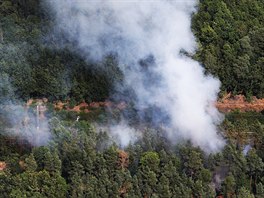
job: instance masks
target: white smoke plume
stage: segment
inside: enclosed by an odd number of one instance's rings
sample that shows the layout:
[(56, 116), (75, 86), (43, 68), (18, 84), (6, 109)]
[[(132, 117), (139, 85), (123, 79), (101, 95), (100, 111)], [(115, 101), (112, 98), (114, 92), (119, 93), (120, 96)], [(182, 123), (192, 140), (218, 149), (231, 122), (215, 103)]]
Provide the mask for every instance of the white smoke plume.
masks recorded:
[(111, 145), (114, 141), (119, 147), (123, 148), (122, 149), (126, 147), (130, 144), (133, 144), (138, 140), (142, 138), (140, 131), (133, 128), (129, 126), (129, 125), (123, 118), (117, 123), (113, 123), (109, 125), (99, 125), (95, 123), (94, 125), (96, 128), (97, 132), (103, 132), (101, 131), (110, 132), (109, 137), (110, 137), (109, 142), (106, 143), (109, 145), (104, 144), (105, 147), (107, 147)]
[[(204, 74), (204, 69), (195, 61), (183, 55), (182, 51), (186, 51), (189, 53), (194, 53), (196, 46), (195, 39), (191, 31), (191, 15), (195, 10), (196, 0), (177, 0), (173, 1), (167, 0), (144, 1), (136, 0), (111, 0), (107, 1), (101, 0), (49, 0), (48, 5), (55, 17), (56, 23), (56, 28), (63, 32), (69, 40), (75, 43), (80, 53), (90, 59), (97, 61), (101, 60), (105, 55), (112, 53), (117, 54), (119, 59), (119, 66), (124, 74), (127, 85), (133, 88), (137, 96), (137, 108), (144, 109), (154, 106), (167, 113), (168, 119), (168, 135), (172, 141), (177, 142), (180, 138), (189, 139), (196, 145), (201, 147), (208, 152), (212, 152), (216, 151), (222, 147), (224, 143), (222, 139), (218, 136), (216, 126), (221, 120), (221, 116), (214, 106), (217, 96), (219, 90), (220, 82), (212, 76)], [(138, 63), (142, 60), (151, 60), (149, 64), (145, 67)], [(128, 142), (126, 137), (124, 142)]]
[(139, 139), (140, 135), (140, 133), (134, 129), (130, 127), (129, 126), (123, 119), (121, 122), (116, 125), (112, 125), (109, 130), (110, 131), (112, 136), (117, 140), (122, 148), (126, 147), (127, 145), (132, 144), (137, 140)]
[[(2, 71), (0, 75), (0, 134), (8, 137), (25, 143), (34, 146), (38, 146), (47, 144), (51, 137), (48, 121), (47, 119), (43, 119), (39, 123), (36, 108), (30, 108), (26, 106), (25, 101), (21, 99), (17, 96), (16, 91), (12, 83), (10, 76), (6, 73)], [(1, 53), (0, 66), (3, 71), (5, 67), (14, 68), (12, 61), (19, 62), (19, 64), (25, 67), (27, 66), (26, 58), (22, 52), (21, 54), (21, 48), (26, 50), (30, 46), (25, 42), (22, 44), (0, 44), (0, 46), (4, 53)], [(10, 59), (10, 57), (15, 57), (9, 62), (4, 62)]]

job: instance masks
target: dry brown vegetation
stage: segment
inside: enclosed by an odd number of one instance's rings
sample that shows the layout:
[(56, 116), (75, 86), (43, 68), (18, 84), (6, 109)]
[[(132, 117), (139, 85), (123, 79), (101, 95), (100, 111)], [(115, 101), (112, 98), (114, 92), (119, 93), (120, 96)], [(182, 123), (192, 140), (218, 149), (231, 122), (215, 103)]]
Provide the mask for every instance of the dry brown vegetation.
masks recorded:
[(1, 161), (0, 162), (0, 171), (1, 171), (5, 170), (6, 166), (7, 166), (5, 162)]
[(116, 108), (121, 110), (122, 109), (126, 108), (126, 104), (123, 102), (117, 103), (119, 104), (114, 104), (114, 103), (109, 101), (101, 102), (95, 102), (89, 103), (89, 104), (84, 101), (77, 105), (76, 105), (72, 108), (69, 107), (69, 101), (65, 102), (57, 101), (59, 102), (54, 103), (54, 108), (58, 110), (67, 109), (65, 110), (72, 111), (80, 113), (78, 112), (84, 111), (85, 113), (89, 113), (91, 110), (102, 107), (105, 108)]
[[(215, 105), (219, 110), (220, 111), (226, 113), (234, 110), (238, 110), (242, 112), (251, 111), (260, 112), (264, 110), (264, 98), (260, 99), (259, 99), (254, 96), (252, 97), (251, 101), (247, 101), (244, 95), (233, 95), (229, 93), (222, 98), (217, 101)], [(97, 102), (87, 103), (84, 101), (79, 104), (78, 104), (71, 108), (69, 104), (71, 102), (69, 101), (64, 101), (66, 102), (58, 101), (53, 104), (53, 105), (56, 110), (60, 110), (64, 109), (68, 111), (72, 111), (78, 113), (84, 111), (82, 112), (88, 113), (97, 108), (116, 108), (121, 110), (126, 108), (127, 106), (126, 102), (121, 102), (117, 104), (113, 104), (115, 103), (109, 101), (101, 102)], [(45, 98), (41, 99), (32, 99), (28, 100), (26, 104), (26, 108), (29, 108), (32, 104), (36, 103), (39, 104), (40, 108), (40, 117), (43, 117), (46, 110), (45, 105), (45, 104), (49, 101)]]
[(253, 96), (251, 101), (247, 101), (244, 95), (238, 95), (232, 96), (231, 93), (229, 93), (226, 95), (216, 103), (216, 107), (222, 112), (229, 112), (233, 110), (238, 110), (242, 112), (251, 111), (253, 111), (260, 112), (264, 110), (264, 98), (262, 99), (257, 99), (257, 98)]
[(127, 168), (129, 164), (129, 157), (128, 153), (122, 150), (119, 150), (118, 153), (119, 158), (118, 162), (118, 166), (123, 169)]

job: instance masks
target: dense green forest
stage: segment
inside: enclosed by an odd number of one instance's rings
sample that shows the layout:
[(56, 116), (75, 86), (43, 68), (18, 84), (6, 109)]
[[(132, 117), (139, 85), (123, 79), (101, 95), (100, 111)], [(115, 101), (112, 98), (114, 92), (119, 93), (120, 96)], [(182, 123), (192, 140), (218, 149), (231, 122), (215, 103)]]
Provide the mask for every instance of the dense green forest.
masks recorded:
[(223, 0), (218, 1), (206, 0), (201, 0), (198, 9), (198, 13), (194, 15), (192, 24), (195, 35), (199, 43), (198, 51), (195, 57), (203, 64), (207, 71), (220, 78), (222, 85), (222, 91), (232, 92), (235, 94), (242, 93), (248, 96), (255, 95), (259, 97), (264, 97), (264, 69), (263, 65), (264, 57), (263, 50), (264, 52), (264, 4), (262, 0)]
[[(2, 91), (6, 94), (12, 94), (18, 97), (26, 99), (30, 97), (47, 97), (51, 99), (65, 99), (69, 97), (79, 100), (85, 99), (87, 101), (100, 101), (106, 99), (114, 88), (113, 84), (122, 82), (122, 75), (116, 64), (115, 58), (111, 56), (107, 57), (99, 63), (87, 63), (84, 57), (80, 57), (77, 52), (74, 52), (74, 43), (65, 44), (64, 48), (60, 48), (61, 42), (67, 43), (63, 37), (63, 33), (58, 39), (54, 36), (47, 36), (51, 30), (53, 25), (53, 21), (52, 17), (48, 15), (48, 11), (39, 1), (13, 1), (2, 1), (0, 10), (1, 22), (0, 36), (1, 46), (0, 50), (1, 72), (1, 78), (3, 82), (11, 82), (11, 86), (7, 87)], [(207, 71), (220, 78), (222, 85), (221, 90), (224, 92), (242, 93), (248, 96), (255, 95), (259, 97), (263, 97), (264, 87), (263, 55), (264, 15), (264, 7), (263, 2), (259, 0), (239, 1), (234, 0), (224, 1), (201, 0), (198, 7), (198, 11), (193, 17), (193, 30), (199, 44), (197, 53), (193, 56), (203, 64)], [(100, 64), (107, 65), (108, 71), (98, 69)]]
[[(215, 197), (260, 198), (264, 197), (264, 117), (263, 113), (250, 112), (242, 113), (238, 111), (227, 113), (219, 129), (226, 141), (224, 149), (220, 153), (209, 154), (188, 142), (175, 145), (168, 140), (162, 128), (141, 127), (143, 138), (123, 149), (103, 130), (96, 129), (94, 122), (109, 124), (108, 116), (119, 120), (119, 112), (108, 112), (102, 108), (94, 113), (59, 111), (49, 108), (48, 116), (60, 119), (49, 119), (51, 138), (46, 146), (32, 146), (27, 140), (6, 135), (9, 129), (9, 123), (4, 119), (5, 113), (0, 110), (0, 197), (32, 197), (37, 198), (50, 197), (144, 197), (180, 198), (195, 197)], [(38, 0), (0, 0), (0, 104), (14, 100), (25, 101), (30, 98), (48, 97), (50, 101), (71, 99), (71, 101), (106, 101), (115, 90), (116, 84), (122, 85), (123, 77), (117, 66), (116, 56), (110, 55), (99, 63), (89, 62), (74, 50), (74, 43), (68, 42), (61, 34), (61, 38), (52, 37), (53, 18), (49, 14), (42, 2)], [(221, 92), (243, 93), (249, 97), (253, 95), (264, 97), (264, 2), (260, 0), (201, 0), (193, 17), (192, 27), (199, 46), (194, 58), (200, 62), (208, 72), (219, 77), (222, 83)], [(107, 70), (100, 70), (101, 65), (107, 65)], [(133, 110), (127, 112), (129, 117), (133, 117)], [(80, 121), (76, 121), (76, 116), (80, 116)], [(65, 46), (61, 48), (62, 39)]]
[[(58, 49), (62, 38), (54, 38), (47, 36), (52, 28), (53, 21), (47, 14), (44, 8), (39, 1), (1, 1), (0, 14), (1, 25), (0, 34), (0, 61), (1, 66), (0, 70), (1, 88), (1, 97), (29, 99), (31, 97), (47, 97), (52, 100), (59, 99), (65, 100), (69, 97), (78, 101), (85, 99), (87, 101), (101, 101), (105, 100), (113, 89), (113, 85), (116, 81), (120, 82), (122, 79), (122, 74), (118, 69), (114, 58), (110, 56), (106, 58), (99, 63), (87, 63), (83, 57), (78, 56), (75, 52), (69, 50), (73, 47), (73, 43), (70, 43), (62, 49)], [(99, 65), (107, 65), (107, 70), (101, 70)]]
[[(263, 143), (264, 137), (264, 116), (257, 113), (242, 113), (236, 112), (228, 114), (221, 127), (225, 130), (227, 143), (222, 152), (208, 155), (199, 148), (193, 146), (188, 142), (176, 145), (172, 145), (165, 137), (164, 131), (156, 129), (144, 128), (143, 138), (121, 150), (108, 135), (105, 131), (96, 132), (90, 122), (83, 120), (75, 123), (70, 112), (53, 112), (61, 121), (55, 119), (50, 122), (52, 133), (52, 138), (47, 146), (33, 147), (25, 141), (13, 139), (1, 135), (0, 161), (5, 162), (7, 167), (4, 171), (0, 171), (0, 192), (2, 197), (214, 197), (220, 195), (243, 198), (250, 197), (264, 197), (263, 179), (264, 157)], [(252, 145), (246, 154), (245, 145)]]

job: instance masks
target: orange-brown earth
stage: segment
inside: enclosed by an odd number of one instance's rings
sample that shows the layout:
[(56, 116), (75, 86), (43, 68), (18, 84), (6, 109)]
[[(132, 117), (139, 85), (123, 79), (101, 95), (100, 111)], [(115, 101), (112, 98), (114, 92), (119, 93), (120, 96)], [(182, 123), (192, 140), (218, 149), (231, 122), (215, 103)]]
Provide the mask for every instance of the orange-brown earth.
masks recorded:
[(216, 103), (216, 107), (222, 112), (229, 112), (233, 110), (238, 110), (242, 112), (251, 111), (260, 112), (264, 110), (264, 98), (260, 99), (257, 99), (257, 98), (253, 96), (251, 101), (247, 101), (244, 95), (238, 95), (232, 96), (230, 92), (229, 94), (226, 95)]
[(60, 110), (65, 109), (69, 111), (79, 112), (83, 111), (86, 113), (88, 113), (94, 109), (102, 107), (107, 108), (116, 108), (121, 110), (126, 108), (126, 104), (123, 102), (117, 104), (113, 104), (115, 103), (109, 101), (101, 102), (95, 102), (89, 103), (89, 104), (84, 101), (77, 105), (72, 108), (69, 107), (69, 102), (63, 102), (59, 101), (55, 103), (54, 106), (55, 109)]
[[(230, 94), (232, 93), (228, 93), (222, 98), (218, 100), (215, 104), (215, 105), (219, 110), (220, 111), (225, 113), (228, 112), (235, 110), (239, 110), (242, 112), (251, 111), (260, 112), (264, 110), (264, 98), (260, 99), (257, 98), (253, 96), (251, 101), (247, 101), (244, 95), (236, 95), (234, 96)], [(56, 101), (53, 105), (55, 109), (60, 110), (64, 109), (70, 111), (76, 112), (78, 113), (84, 111), (82, 112), (88, 113), (92, 111), (97, 108), (114, 108), (119, 109), (121, 110), (126, 108), (127, 106), (125, 102), (121, 102), (117, 104), (114, 103), (109, 101), (101, 102), (97, 102), (87, 103), (84, 101), (79, 104), (74, 106), (75, 107), (70, 107), (69, 103), (71, 103), (68, 101), (64, 102), (60, 101)], [(40, 117), (44, 117), (44, 113), (46, 110), (45, 104), (49, 101), (48, 100), (44, 98), (45, 99), (30, 99), (26, 104), (26, 109), (30, 106), (34, 103), (35, 103), (39, 104), (40, 112)]]
[(7, 166), (5, 162), (1, 161), (0, 162), (0, 171), (1, 171), (5, 170), (6, 166)]

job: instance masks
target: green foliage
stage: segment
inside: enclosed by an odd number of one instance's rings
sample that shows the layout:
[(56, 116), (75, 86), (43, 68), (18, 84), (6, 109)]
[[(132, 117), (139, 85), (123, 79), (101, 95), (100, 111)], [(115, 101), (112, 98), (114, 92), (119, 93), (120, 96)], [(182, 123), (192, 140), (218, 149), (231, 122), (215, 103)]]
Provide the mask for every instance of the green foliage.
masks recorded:
[(31, 153), (29, 157), (25, 159), (25, 163), (24, 167), (25, 165), (25, 170), (31, 172), (33, 172), (37, 170), (37, 164), (34, 158), (34, 155)]
[(147, 153), (143, 153), (143, 155), (140, 160), (141, 165), (144, 167), (149, 167), (151, 170), (156, 171), (157, 171), (160, 161), (158, 154), (155, 152), (145, 152)]
[(9, 196), (12, 197), (64, 197), (66, 193), (67, 187), (65, 180), (59, 175), (50, 176), (47, 171), (41, 171), (39, 172), (25, 172), (14, 177), (13, 179), (14, 185), (11, 192)]
[[(0, 162), (4, 161), (7, 165), (5, 169), (0, 171), (0, 196), (5, 197), (120, 197), (196, 197), (215, 197), (216, 193), (234, 197), (263, 197), (264, 171), (264, 153), (263, 149), (264, 131), (264, 114), (251, 112), (245, 113), (234, 112), (227, 115), (222, 125), (227, 144), (223, 151), (208, 156), (188, 142), (175, 146), (166, 139), (163, 131), (151, 128), (143, 129), (141, 139), (134, 145), (129, 145), (125, 150), (128, 157), (126, 166), (120, 168), (120, 149), (109, 136), (108, 131), (98, 131), (90, 124), (96, 121), (110, 124), (105, 112), (99, 108), (88, 114), (63, 111), (54, 113), (55, 117), (50, 120), (50, 127), (52, 138), (48, 145), (37, 147), (22, 144), (17, 140), (6, 135), (5, 127), (11, 124), (0, 116)], [(67, 43), (62, 50), (58, 39), (46, 37), (52, 27), (53, 21), (46, 13), (45, 7), (41, 7), (39, 1), (31, 0), (5, 0), (0, 2), (0, 102), (15, 98), (46, 97), (53, 100), (70, 98), (70, 108), (83, 99), (88, 102), (106, 100), (114, 89), (114, 85), (122, 82), (122, 72), (118, 69), (116, 57), (111, 55), (106, 57), (99, 63), (90, 62), (74, 53), (73, 43)], [(198, 11), (194, 16), (192, 25), (200, 48), (195, 56), (204, 66), (206, 71), (218, 76), (222, 83), (222, 91), (246, 94), (249, 101), (252, 95), (264, 96), (264, 23), (264, 3), (258, 0), (245, 0), (241, 1), (229, 0), (201, 0), (198, 6)], [(246, 144), (250, 144), (253, 148), (245, 155), (242, 151)], [(221, 178), (216, 183), (218, 172), (222, 173)], [(131, 117), (135, 117), (135, 112), (130, 111)], [(75, 122), (78, 115), (81, 120)], [(117, 111), (115, 117), (120, 118)], [(215, 182), (217, 192), (213, 187)], [(136, 119), (130, 123), (137, 123)]]
[(256, 187), (256, 197), (259, 198), (264, 196), (264, 188), (262, 183), (258, 183)]
[(237, 197), (240, 198), (254, 198), (255, 196), (249, 192), (246, 188), (243, 187), (239, 190), (238, 195)]
[(219, 192), (227, 196), (251, 196), (262, 197), (263, 191), (263, 158), (259, 155), (262, 147), (257, 145), (262, 144), (264, 134), (262, 125), (264, 121), (260, 114), (252, 113), (232, 113), (227, 116), (223, 126), (227, 130), (253, 130), (260, 142), (244, 156), (240, 147), (236, 146), (235, 141), (230, 139), (223, 151), (215, 154), (205, 155), (199, 148), (193, 147), (189, 142), (176, 146), (169, 144), (164, 146), (164, 139), (159, 139), (161, 134), (155, 133), (155, 129), (144, 131), (150, 131), (154, 133), (142, 133), (145, 137), (138, 141), (136, 145), (130, 145), (125, 151), (129, 159), (125, 162), (129, 165), (120, 168), (121, 159), (117, 145), (109, 137), (107, 131), (98, 134), (88, 120), (84, 120), (77, 122), (61, 115), (62, 120), (53, 119), (51, 123), (52, 139), (49, 146), (34, 147), (30, 150), (13, 150), (14, 145), (0, 137), (1, 143), (2, 160), (6, 162), (8, 168), (0, 172), (0, 193), (6, 197), (145, 197), (214, 197), (216, 192), (212, 184), (215, 180), (216, 175), (222, 173), (222, 178), (216, 186)]
[(122, 81), (122, 74), (117, 66), (117, 62), (113, 56), (108, 56), (100, 63), (89, 63), (89, 61), (77, 55), (71, 50), (73, 47), (71, 43), (66, 44), (67, 47), (59, 49), (60, 41), (47, 38), (52, 26), (53, 22), (50, 18), (46, 16), (45, 6), (41, 6), (39, 1), (17, 1), (7, 0), (0, 2), (0, 21), (1, 25), (0, 30), (0, 76), (1, 82), (0, 89), (1, 97), (5, 96), (9, 99), (13, 99), (14, 96), (25, 99), (32, 97), (46, 97), (52, 100), (63, 99), (67, 99), (69, 96), (77, 101), (86, 100), (87, 102), (104, 100), (108, 98), (110, 93), (114, 88), (114, 84)]
[(223, 189), (225, 196), (229, 197), (231, 195), (235, 193), (235, 186), (236, 188), (235, 177), (234, 179), (233, 175), (230, 175), (226, 177), (223, 184)]
[(236, 93), (242, 93), (246, 95), (255, 95), (259, 97), (263, 97), (264, 89), (264, 73), (263, 68), (258, 64), (264, 56), (263, 51), (263, 37), (264, 31), (263, 27), (264, 19), (264, 5), (262, 1), (256, 0), (235, 1), (225, 0), (214, 1), (212, 0), (204, 0), (199, 2), (198, 11), (193, 18), (192, 25), (195, 35), (198, 39), (199, 44), (199, 48), (195, 57), (203, 64), (207, 71), (219, 77), (222, 83), (221, 90)]

